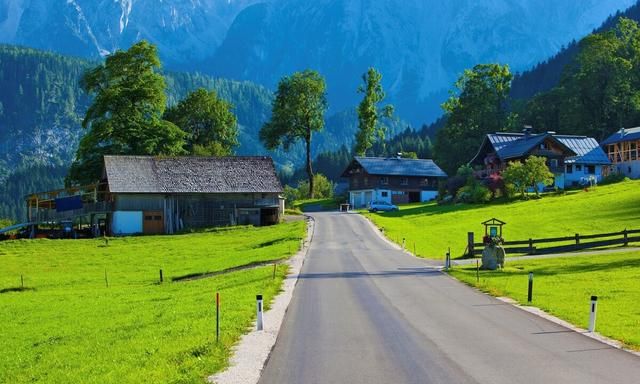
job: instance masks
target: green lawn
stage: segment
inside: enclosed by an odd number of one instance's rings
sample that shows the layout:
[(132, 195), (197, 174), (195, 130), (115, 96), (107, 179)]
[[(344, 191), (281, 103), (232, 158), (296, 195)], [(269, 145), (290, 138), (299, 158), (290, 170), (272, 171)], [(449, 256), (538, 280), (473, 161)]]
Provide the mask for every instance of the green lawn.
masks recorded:
[(600, 186), (587, 192), (581, 191), (569, 192), (565, 195), (546, 195), (542, 199), (507, 203), (482, 205), (461, 204), (440, 206), (435, 203), (426, 203), (401, 206), (399, 212), (377, 213), (363, 213), (379, 227), (383, 227), (387, 236), (400, 244), (404, 236), (408, 248), (412, 250), (415, 241), (418, 255), (431, 258), (444, 258), (447, 248), (451, 247), (452, 257), (462, 256), (466, 246), (467, 232), (475, 232), (476, 242), (480, 242), (485, 231), (480, 222), (495, 217), (508, 223), (504, 228), (504, 236), (506, 240), (523, 240), (531, 238), (570, 236), (576, 233), (589, 234), (619, 231), (626, 229), (640, 229), (640, 181), (634, 180), (607, 186)]
[(300, 211), (304, 212), (310, 207), (314, 209), (319, 207), (323, 210), (334, 210), (338, 209), (340, 203), (344, 202), (344, 198), (325, 198), (321, 199), (314, 199), (298, 200), (293, 203), (293, 208)]
[(508, 296), (523, 304), (527, 304), (528, 272), (534, 272), (533, 305), (582, 328), (588, 328), (590, 301), (591, 295), (598, 295), (598, 307), (596, 331), (604, 335), (621, 341), (630, 347), (640, 350), (640, 256), (640, 252), (622, 254), (514, 261), (508, 261), (504, 271), (479, 271), (480, 282), (476, 283), (476, 266), (455, 267), (450, 274), (463, 281), (495, 296)]
[[(300, 221), (270, 227), (256, 228), (251, 227), (174, 236), (135, 237), (111, 239), (107, 247), (102, 240), (25, 240), (0, 243), (0, 357), (0, 382), (22, 383), (37, 381), (52, 383), (138, 383), (142, 382), (183, 383), (201, 383), (206, 376), (225, 367), (233, 345), (255, 317), (255, 294), (263, 294), (267, 303), (278, 292), (287, 268), (279, 265), (274, 281), (272, 266), (224, 274), (212, 278), (170, 283), (172, 277), (220, 270), (256, 262), (286, 258), (296, 251), (305, 232), (305, 223)], [(216, 345), (214, 300), (216, 290), (221, 294), (221, 341)], [(28, 290), (18, 291), (21, 273)], [(158, 284), (160, 267), (165, 273), (165, 284)], [(109, 287), (104, 283), (106, 269)]]

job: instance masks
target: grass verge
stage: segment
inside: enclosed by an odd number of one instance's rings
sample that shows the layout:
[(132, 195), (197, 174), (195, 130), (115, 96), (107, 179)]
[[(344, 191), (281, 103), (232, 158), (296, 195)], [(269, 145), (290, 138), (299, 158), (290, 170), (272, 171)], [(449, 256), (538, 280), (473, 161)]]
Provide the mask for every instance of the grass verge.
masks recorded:
[(538, 200), (521, 201), (483, 205), (461, 204), (440, 206), (433, 202), (400, 206), (399, 212), (372, 213), (362, 212), (379, 227), (384, 228), (386, 235), (392, 240), (400, 243), (405, 237), (407, 246), (411, 251), (415, 241), (418, 256), (443, 259), (448, 247), (451, 247), (452, 257), (462, 256), (466, 246), (467, 232), (474, 232), (477, 243), (481, 240), (485, 230), (480, 222), (495, 217), (508, 223), (504, 227), (504, 236), (506, 240), (525, 240), (531, 238), (544, 238), (566, 236), (571, 236), (576, 233), (587, 234), (605, 233), (630, 229), (640, 229), (640, 179), (606, 186), (600, 186), (587, 192), (581, 191), (571, 191), (564, 195), (548, 195)]
[(528, 272), (534, 272), (533, 305), (582, 328), (587, 328), (589, 319), (590, 295), (598, 296), (597, 332), (608, 337), (619, 340), (631, 348), (640, 350), (640, 283), (640, 252), (619, 254), (513, 261), (508, 261), (503, 271), (480, 271), (477, 283), (475, 265), (456, 268), (450, 271), (451, 275), (462, 281), (494, 296), (508, 296), (523, 304), (527, 304)]
[[(53, 383), (129, 383), (152, 382), (175, 383), (202, 383), (206, 376), (226, 367), (232, 347), (255, 318), (255, 294), (263, 294), (267, 304), (279, 290), (288, 268), (278, 265), (274, 279), (272, 266), (227, 273), (210, 278), (174, 283), (168, 282), (172, 276), (216, 271), (261, 261), (281, 259), (297, 251), (305, 230), (305, 223), (300, 221), (271, 227), (235, 229), (173, 236), (138, 237), (111, 239), (108, 246), (98, 240), (40, 240), (0, 243), (0, 290), (0, 324), (0, 382), (23, 383), (37, 381)], [(221, 340), (215, 343), (215, 291), (221, 294)], [(163, 285), (158, 283), (160, 267), (165, 273)], [(25, 291), (21, 289), (20, 275), (24, 276)], [(105, 269), (109, 286), (105, 280)]]

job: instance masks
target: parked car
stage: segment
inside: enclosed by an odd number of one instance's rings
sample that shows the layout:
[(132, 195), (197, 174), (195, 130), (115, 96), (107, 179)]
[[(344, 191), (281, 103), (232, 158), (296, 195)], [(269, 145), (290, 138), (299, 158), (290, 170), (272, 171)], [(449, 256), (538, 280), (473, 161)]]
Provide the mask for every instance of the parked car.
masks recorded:
[(398, 207), (396, 205), (383, 201), (373, 201), (368, 204), (368, 208), (369, 212), (386, 211), (398, 211)]

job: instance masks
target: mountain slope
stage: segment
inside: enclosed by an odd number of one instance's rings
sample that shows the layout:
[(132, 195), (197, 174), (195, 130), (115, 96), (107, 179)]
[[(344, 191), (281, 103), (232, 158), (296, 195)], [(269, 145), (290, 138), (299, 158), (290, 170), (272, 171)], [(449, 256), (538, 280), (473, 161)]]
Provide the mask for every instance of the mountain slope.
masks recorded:
[(164, 61), (185, 70), (193, 63), (213, 53), (223, 38), (229, 26), (239, 11), (259, 0), (187, 0), (0, 0), (0, 42), (26, 45), (37, 48), (54, 50), (61, 53), (93, 58), (98, 58), (117, 49), (126, 49), (139, 39), (146, 39), (158, 45)]
[(444, 2), (432, 0), (75, 0), (0, 0), (0, 42), (18, 44), (96, 59), (119, 48), (126, 49), (134, 42), (144, 38), (158, 45), (161, 57), (169, 69), (180, 71), (196, 69), (216, 76), (252, 81), (272, 88), (282, 75), (309, 67), (320, 70), (328, 79), (330, 107), (334, 113), (354, 106), (357, 99), (356, 89), (361, 75), (369, 66), (376, 66), (384, 74), (384, 85), (402, 115), (417, 126), (442, 114), (439, 105), (447, 96), (447, 91), (462, 70), (481, 62), (497, 61), (510, 64), (515, 71), (522, 71), (556, 52), (564, 45), (587, 34), (608, 16), (633, 4), (635, 0), (482, 0), (455, 0)]
[[(539, 63), (534, 67), (515, 76), (512, 86), (511, 96), (518, 99), (526, 99), (532, 97), (537, 93), (549, 90), (553, 87), (558, 84), (565, 66), (571, 62), (579, 51), (577, 42), (573, 41), (551, 57), (544, 61)], [(619, 17), (626, 17), (640, 22), (640, 2), (609, 18), (593, 32), (601, 32), (610, 29), (614, 27)]]
[(633, 4), (633, 0), (589, 0), (577, 2), (570, 0), (547, 0), (538, 2), (497, 0), (480, 2), (469, 0), (443, 2), (412, 0), (319, 0), (311, 2), (302, 0), (282, 0), (275, 2), (252, 5), (239, 13), (207, 69), (220, 76), (255, 81), (272, 87), (282, 75), (309, 67), (319, 70), (327, 78), (331, 106), (338, 110), (355, 103), (360, 76), (370, 66), (376, 66), (384, 75), (383, 84), (402, 115), (415, 124), (432, 119), (440, 113), (438, 105), (446, 96), (446, 91), (464, 69), (482, 62), (506, 62), (516, 71), (527, 69), (571, 41), (588, 33), (611, 13)]

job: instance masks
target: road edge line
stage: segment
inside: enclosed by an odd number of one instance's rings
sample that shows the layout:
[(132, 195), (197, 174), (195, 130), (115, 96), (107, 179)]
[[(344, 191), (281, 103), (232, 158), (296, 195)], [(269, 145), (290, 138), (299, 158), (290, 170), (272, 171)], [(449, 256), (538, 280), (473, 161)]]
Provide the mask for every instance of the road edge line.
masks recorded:
[(252, 324), (252, 330), (241, 337), (239, 341), (232, 349), (232, 354), (229, 361), (229, 365), (224, 371), (208, 376), (207, 382), (218, 384), (253, 384), (257, 383), (274, 347), (286, 313), (293, 296), (294, 290), (297, 284), (299, 275), (312, 242), (315, 229), (315, 221), (312, 216), (305, 215), (307, 219), (307, 234), (301, 250), (289, 259), (287, 263), (290, 268), (288, 273), (282, 284), (281, 291), (272, 300), (269, 311), (264, 312), (265, 327), (263, 331), (256, 331), (255, 320)]

